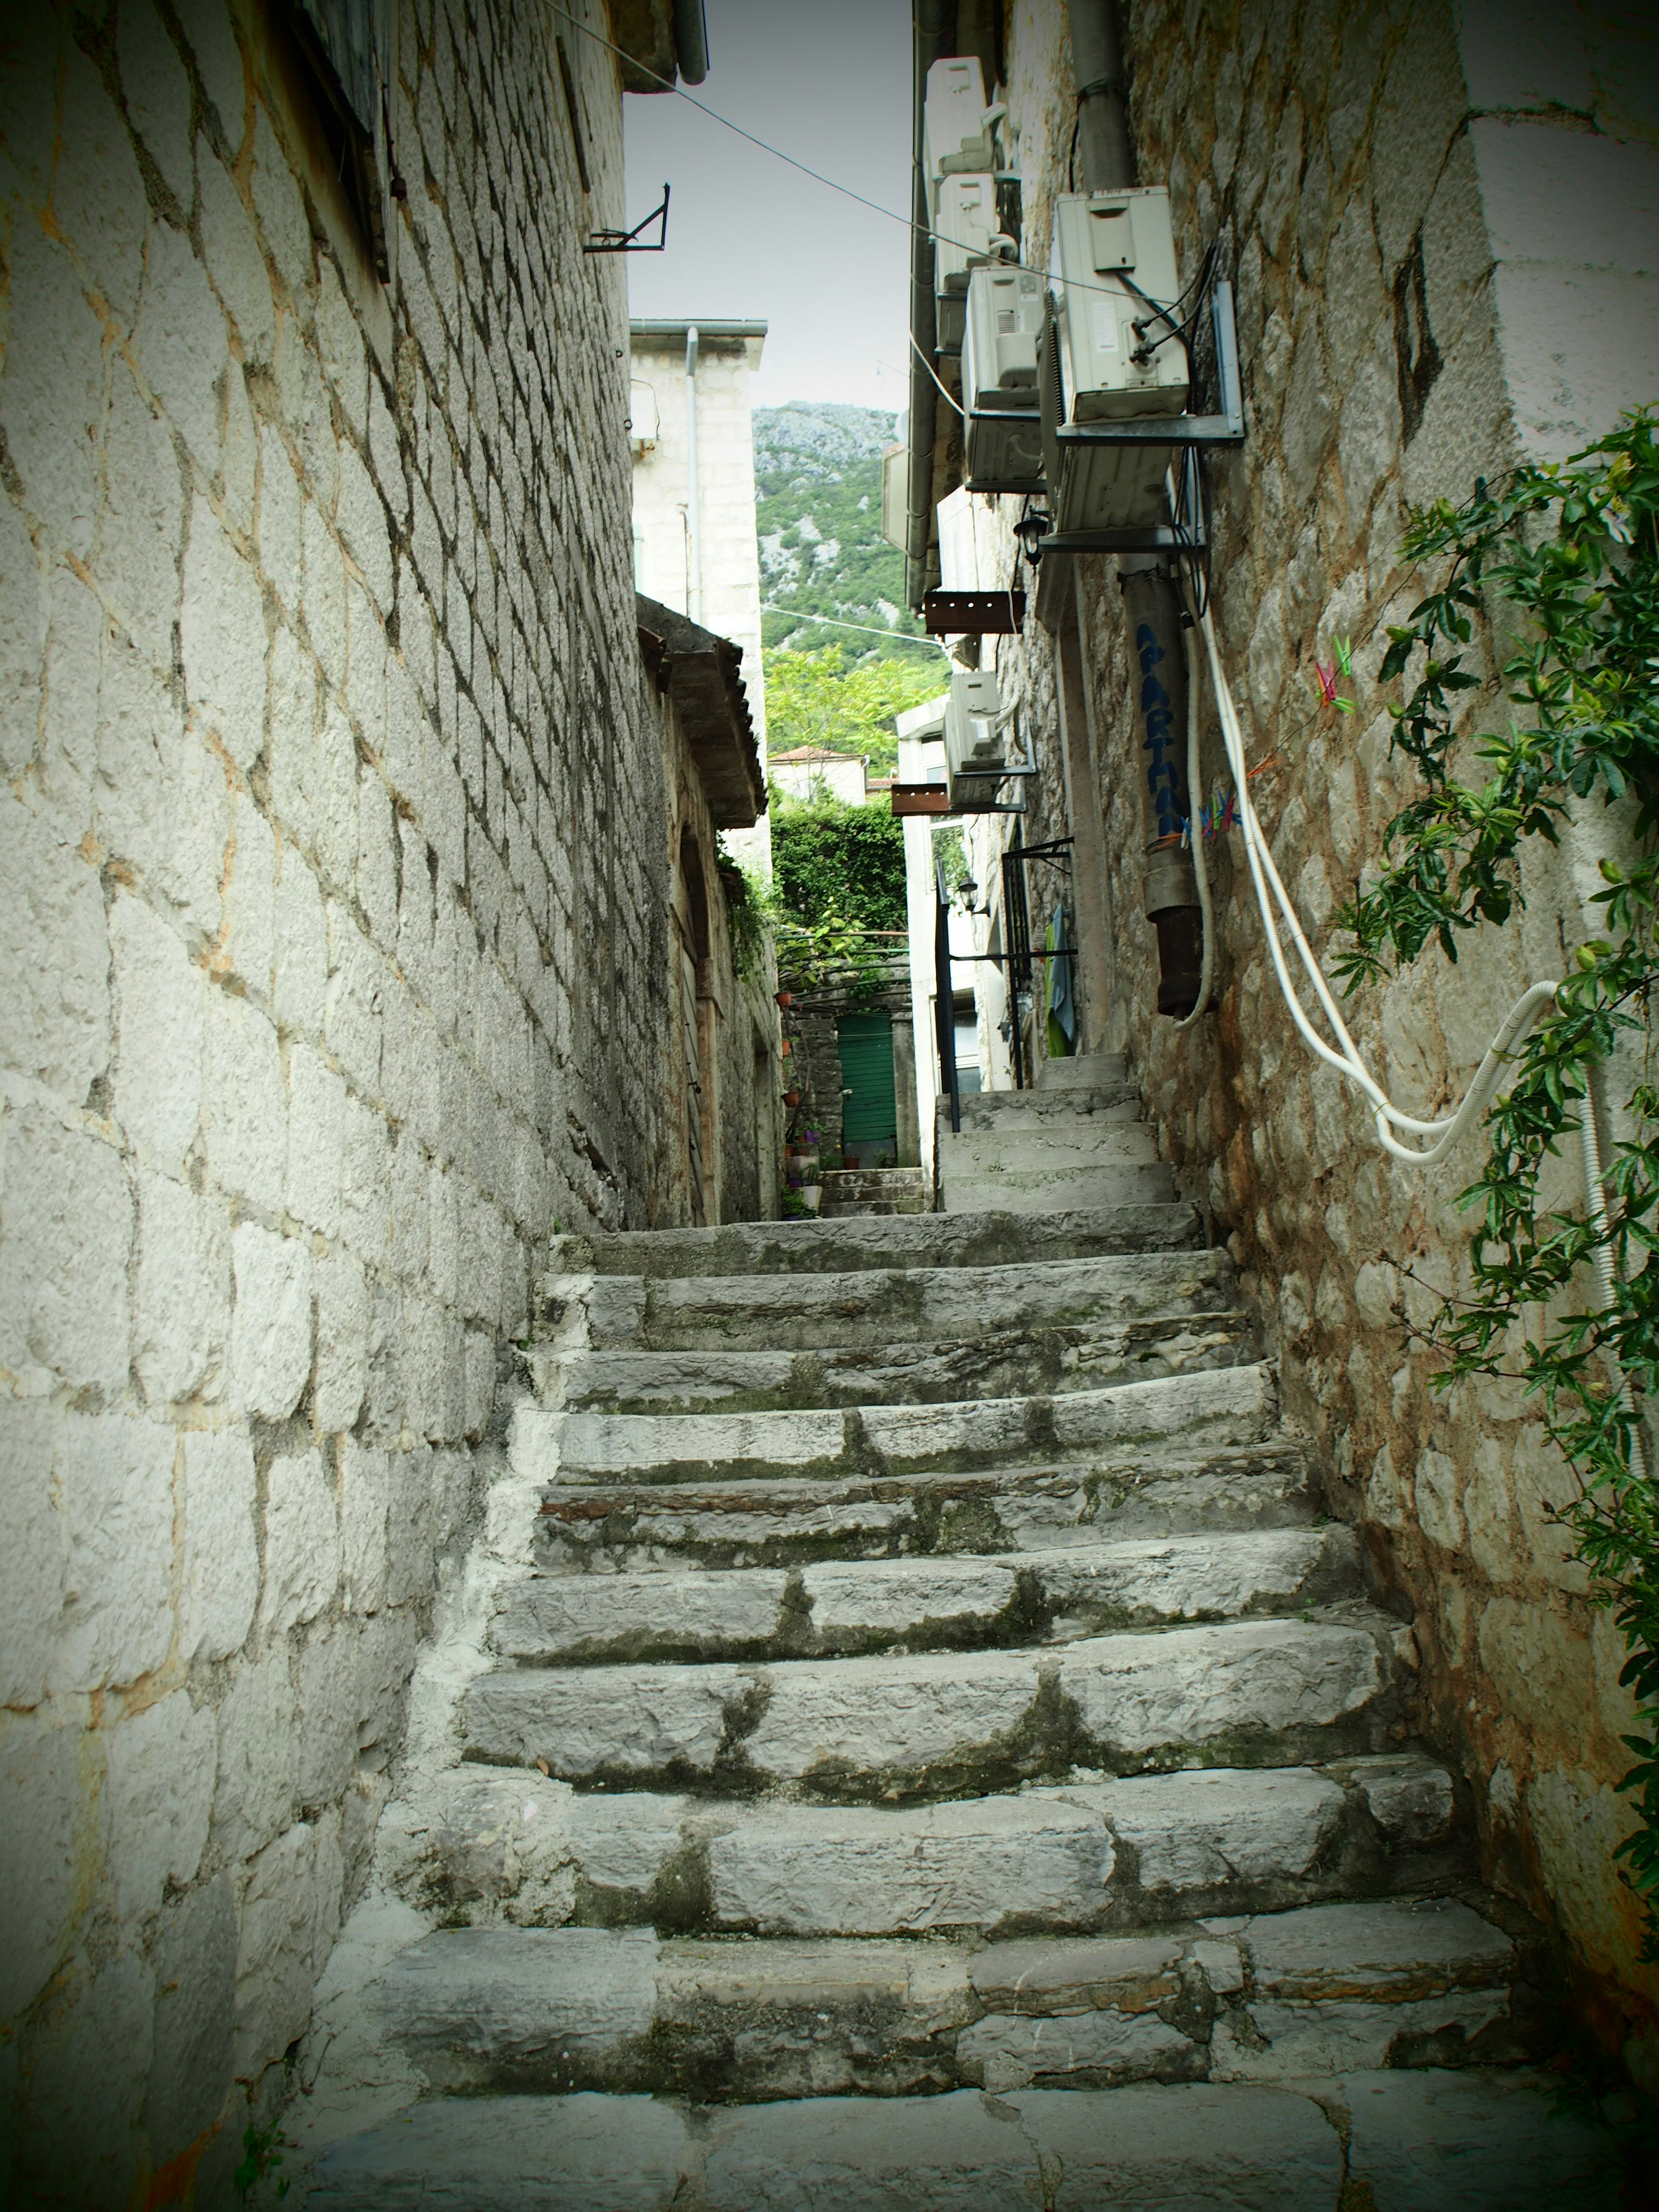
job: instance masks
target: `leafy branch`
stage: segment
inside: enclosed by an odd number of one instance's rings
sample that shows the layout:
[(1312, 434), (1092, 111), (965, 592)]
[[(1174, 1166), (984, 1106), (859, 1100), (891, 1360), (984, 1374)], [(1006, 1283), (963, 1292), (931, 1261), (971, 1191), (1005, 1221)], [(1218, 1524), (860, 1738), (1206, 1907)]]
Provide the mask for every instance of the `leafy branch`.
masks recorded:
[[(1619, 1786), (1632, 1796), (1638, 1823), (1617, 1853), (1649, 1916), (1645, 1956), (1659, 1960), (1659, 1492), (1637, 1444), (1638, 1415), (1659, 1379), (1659, 1087), (1638, 1082), (1626, 1101), (1633, 1137), (1619, 1144), (1605, 1177), (1606, 1225), (1540, 1203), (1546, 1165), (1590, 1109), (1590, 1073), (1630, 1031), (1649, 1037), (1659, 946), (1659, 416), (1645, 408), (1560, 466), (1521, 468), (1503, 492), (1455, 507), (1443, 501), (1413, 515), (1402, 551), (1419, 564), (1449, 556), (1444, 579), (1390, 635), (1382, 678), (1417, 674), (1395, 718), (1392, 748), (1415, 763), (1422, 789), (1387, 826), (1383, 871), (1334, 917), (1352, 940), (1336, 964), (1347, 992), (1408, 965), (1433, 941), (1455, 962), (1467, 932), (1507, 923), (1522, 904), (1519, 857), (1528, 838), (1554, 843), (1573, 805), (1633, 801), (1636, 861), (1601, 860), (1601, 934), (1580, 947), (1553, 1011), (1518, 1054), (1514, 1083), (1487, 1115), (1488, 1158), (1459, 1201), (1474, 1220), (1471, 1295), (1443, 1300), (1428, 1333), (1444, 1356), (1437, 1388), (1469, 1376), (1521, 1377), (1573, 1471), (1577, 1492), (1554, 1509), (1601, 1601), (1612, 1607), (1628, 1653), (1620, 1679), (1634, 1693), (1639, 1730), (1623, 1739), (1632, 1762)], [(1521, 634), (1500, 672), (1510, 706), (1524, 711), (1504, 735), (1468, 738), (1461, 723), (1463, 697), (1482, 685), (1466, 653), (1494, 601), (1518, 611)], [(1546, 1316), (1540, 1336), (1522, 1328), (1528, 1308)], [(1482, 779), (1465, 781), (1456, 771), (1467, 757)], [(1595, 1296), (1575, 1304), (1587, 1273)], [(1598, 1270), (1611, 1263), (1610, 1296)]]

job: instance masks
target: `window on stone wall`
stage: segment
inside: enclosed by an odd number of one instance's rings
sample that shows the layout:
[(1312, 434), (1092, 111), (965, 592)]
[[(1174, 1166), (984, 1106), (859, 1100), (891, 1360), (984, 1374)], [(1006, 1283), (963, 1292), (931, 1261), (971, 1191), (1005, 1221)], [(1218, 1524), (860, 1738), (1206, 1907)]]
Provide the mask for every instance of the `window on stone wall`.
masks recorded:
[(289, 15), (308, 77), (313, 112), (324, 132), (335, 173), (349, 198), (372, 259), (383, 283), (392, 279), (392, 200), (402, 197), (404, 188), (390, 158), (388, 90), (396, 69), (396, 10), (392, 0), (289, 0)]

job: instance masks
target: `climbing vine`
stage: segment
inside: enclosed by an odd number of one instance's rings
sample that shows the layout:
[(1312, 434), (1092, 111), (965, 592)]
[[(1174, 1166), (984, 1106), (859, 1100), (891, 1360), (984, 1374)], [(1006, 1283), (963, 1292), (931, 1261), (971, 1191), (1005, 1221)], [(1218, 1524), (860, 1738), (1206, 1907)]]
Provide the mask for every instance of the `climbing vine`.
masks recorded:
[[(1606, 1228), (1541, 1201), (1545, 1164), (1580, 1127), (1593, 1066), (1606, 1062), (1626, 1031), (1650, 1037), (1651, 992), (1659, 978), (1659, 411), (1644, 409), (1560, 466), (1521, 468), (1502, 492), (1414, 513), (1402, 552), (1418, 564), (1450, 556), (1444, 579), (1390, 635), (1382, 678), (1417, 672), (1391, 741), (1420, 771), (1421, 791), (1387, 828), (1382, 876), (1359, 886), (1334, 921), (1353, 940), (1337, 964), (1347, 991), (1413, 961), (1433, 941), (1453, 960), (1471, 929), (1506, 924), (1520, 907), (1519, 854), (1528, 839), (1557, 842), (1570, 806), (1627, 805), (1636, 857), (1601, 861), (1601, 934), (1581, 946), (1553, 1008), (1516, 1057), (1514, 1082), (1487, 1115), (1488, 1158), (1461, 1200), (1475, 1224), (1471, 1295), (1443, 1301), (1429, 1333), (1444, 1355), (1437, 1387), (1468, 1376), (1522, 1375), (1574, 1472), (1576, 1493), (1554, 1509), (1622, 1632), (1640, 1731), (1624, 1739), (1633, 1762), (1619, 1786), (1632, 1796), (1638, 1825), (1618, 1849), (1623, 1872), (1648, 1911), (1647, 1958), (1659, 1959), (1659, 1491), (1638, 1443), (1638, 1416), (1659, 1382), (1659, 1087), (1643, 1076), (1625, 1099), (1632, 1131), (1607, 1166)], [(1516, 717), (1507, 733), (1473, 742), (1474, 781), (1459, 773), (1472, 749), (1457, 726), (1457, 701), (1482, 680), (1463, 664), (1477, 623), (1504, 603), (1519, 613), (1521, 636), (1502, 669)], [(1603, 1249), (1613, 1263), (1613, 1295), (1581, 1298)], [(1521, 1325), (1528, 1307), (1545, 1316), (1531, 1337)]]

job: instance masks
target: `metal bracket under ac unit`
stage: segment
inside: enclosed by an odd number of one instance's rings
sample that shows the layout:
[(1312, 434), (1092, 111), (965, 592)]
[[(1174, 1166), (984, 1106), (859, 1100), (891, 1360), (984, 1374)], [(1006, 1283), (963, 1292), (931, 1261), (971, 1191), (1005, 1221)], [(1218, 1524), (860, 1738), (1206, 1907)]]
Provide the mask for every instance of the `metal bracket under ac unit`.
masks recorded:
[(1062, 551), (1136, 552), (1205, 550), (1206, 540), (1195, 456), (1206, 450), (1235, 448), (1244, 443), (1245, 429), (1232, 286), (1223, 278), (1212, 287), (1212, 313), (1221, 412), (1205, 416), (1145, 416), (1079, 424), (1050, 422), (1045, 428), (1056, 452), (1104, 447), (1164, 449), (1178, 467), (1178, 491), (1182, 511), (1173, 521), (1048, 533), (1036, 543), (1039, 554)]

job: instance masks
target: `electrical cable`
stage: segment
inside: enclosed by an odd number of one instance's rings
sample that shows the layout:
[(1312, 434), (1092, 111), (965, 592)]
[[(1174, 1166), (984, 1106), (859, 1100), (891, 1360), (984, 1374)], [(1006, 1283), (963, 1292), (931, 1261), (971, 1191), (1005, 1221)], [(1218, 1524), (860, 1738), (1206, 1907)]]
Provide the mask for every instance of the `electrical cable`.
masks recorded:
[[(1439, 1163), (1485, 1110), (1519, 1048), (1546, 1009), (1558, 1002), (1561, 983), (1553, 980), (1534, 983), (1517, 999), (1490, 1044), (1462, 1102), (1451, 1114), (1427, 1121), (1396, 1109), (1366, 1067), (1347, 1030), (1277, 869), (1250, 796), (1242, 726), (1220, 658), (1211, 614), (1200, 617), (1231, 769), (1237, 785), (1238, 812), (1256, 900), (1279, 988), (1299, 1034), (1316, 1055), (1364, 1094), (1371, 1106), (1377, 1139), (1391, 1156), (1423, 1169)], [(1595, 1121), (1596, 1104), (1594, 1070), (1586, 1068), (1586, 1092), (1580, 1116), (1581, 1158), (1588, 1221), (1596, 1237), (1595, 1269), (1606, 1308), (1616, 1306), (1616, 1286)], [(1286, 969), (1284, 949), (1273, 909), (1276, 903), (1341, 1050), (1318, 1036)], [(1614, 1352), (1603, 1352), (1631, 1424), (1627, 1439), (1632, 1474), (1643, 1480), (1644, 1462), (1631, 1388)], [(1437, 1140), (1422, 1148), (1401, 1145), (1389, 1126)]]
[(912, 331), (909, 335), (909, 342), (918, 358), (943, 397), (965, 422), (967, 418), (966, 411), (941, 380)]
[(836, 627), (893, 640), (912, 641), (936, 646), (948, 655), (948, 650), (942, 640), (925, 633), (907, 632), (869, 625), (855, 624), (795, 609), (783, 607), (769, 602), (760, 601), (762, 611), (793, 618), (804, 628), (817, 625)]

